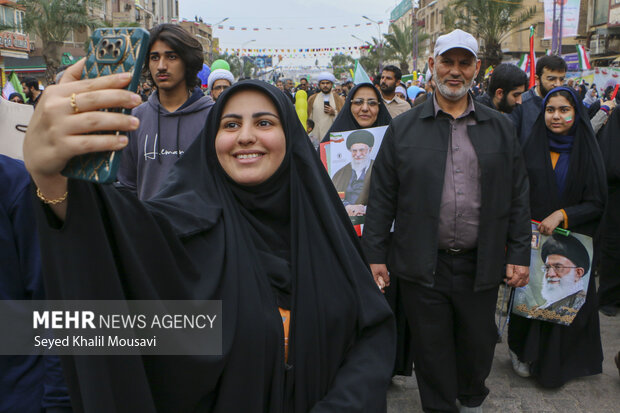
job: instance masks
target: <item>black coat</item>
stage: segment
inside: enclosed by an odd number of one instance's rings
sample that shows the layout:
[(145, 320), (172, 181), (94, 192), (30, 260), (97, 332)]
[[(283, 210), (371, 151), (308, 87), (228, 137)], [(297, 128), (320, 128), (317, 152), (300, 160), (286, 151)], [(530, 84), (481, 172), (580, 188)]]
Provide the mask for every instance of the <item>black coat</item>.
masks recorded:
[(522, 104), (516, 106), (514, 110), (508, 115), (511, 119), (517, 129), (517, 134), (521, 146), (524, 146), (532, 131), (532, 128), (542, 109), (542, 98), (535, 93), (534, 88), (533, 88), (522, 94)]
[[(363, 246), (370, 263), (387, 263), (389, 270), (404, 279), (426, 286), (433, 286), (438, 250), (438, 233), (439, 213), (450, 132), (449, 119), (435, 119), (433, 98), (393, 120), (386, 133), (374, 165), (363, 239)], [(468, 127), (469, 137), (475, 149), (480, 167), (481, 203), (475, 290), (479, 291), (497, 286), (503, 278), (502, 266), (505, 262), (528, 266), (530, 261), (530, 241), (529, 186), (520, 147), (511, 122), (498, 112), (474, 102), (476, 125)], [(395, 219), (393, 242), (388, 242), (390, 228)]]

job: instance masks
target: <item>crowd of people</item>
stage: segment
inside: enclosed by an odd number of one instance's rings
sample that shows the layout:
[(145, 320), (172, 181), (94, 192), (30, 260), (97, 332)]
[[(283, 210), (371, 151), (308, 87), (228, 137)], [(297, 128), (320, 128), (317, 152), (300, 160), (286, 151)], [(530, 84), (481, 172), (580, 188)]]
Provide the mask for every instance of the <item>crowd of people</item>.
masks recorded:
[[(391, 376), (415, 374), (423, 412), (481, 412), (498, 337), (495, 313), (500, 284), (519, 289), (529, 284), (533, 219), (537, 231), (553, 240), (559, 228), (594, 238), (594, 258), (559, 239), (543, 245), (543, 269), (548, 285), (546, 309), (579, 301), (581, 306), (570, 326), (512, 315), (507, 340), (515, 374), (532, 378), (545, 388), (558, 388), (574, 378), (601, 374), (603, 357), (598, 312), (614, 317), (620, 305), (620, 115), (611, 89), (599, 99), (596, 85), (566, 84), (567, 63), (559, 56), (544, 56), (536, 62), (536, 85), (528, 90), (528, 76), (514, 64), (499, 64), (486, 84), (476, 84), (480, 70), (477, 39), (460, 29), (437, 38), (423, 81), (403, 83), (401, 69), (389, 64), (369, 83), (338, 82), (331, 72), (321, 72), (314, 82), (284, 78), (271, 84), (256, 80), (236, 81), (229, 69), (212, 70), (205, 89), (197, 76), (204, 63), (201, 42), (177, 25), (161, 24), (151, 30), (145, 74), (137, 93), (125, 90), (130, 78), (122, 74), (80, 81), (84, 61), (65, 69), (58, 83), (41, 91), (35, 79), (24, 79), (24, 91), (34, 111), (24, 135), (23, 162), (0, 155), (0, 240), (3, 246), (0, 299), (221, 300), (225, 317), (220, 356), (84, 356), (0, 356), (0, 412), (50, 412), (385, 412)], [(68, 179), (60, 171), (76, 155), (103, 151), (123, 151), (116, 182), (111, 185)], [(330, 177), (316, 151), (339, 132), (351, 132), (345, 142), (352, 160)], [(365, 216), (361, 238), (350, 223), (353, 216)], [(386, 127), (380, 147), (368, 128)], [(132, 109), (131, 116), (99, 110), (113, 107)], [(19, 93), (0, 105), (25, 103)], [(294, 104), (303, 96), (307, 113), (300, 114)], [(588, 270), (600, 276), (598, 292), (594, 276), (582, 282)], [(557, 285), (568, 285), (569, 294), (558, 293)]]

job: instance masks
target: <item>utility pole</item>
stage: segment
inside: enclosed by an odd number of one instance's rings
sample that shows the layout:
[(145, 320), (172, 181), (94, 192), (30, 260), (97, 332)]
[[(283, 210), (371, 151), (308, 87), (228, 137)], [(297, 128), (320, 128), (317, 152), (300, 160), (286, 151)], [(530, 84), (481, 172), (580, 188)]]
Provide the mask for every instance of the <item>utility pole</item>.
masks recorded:
[(412, 20), (412, 33), (413, 37), (412, 64), (412, 73), (416, 73), (417, 69), (418, 43), (417, 13), (416, 9), (413, 5), (412, 8), (411, 14)]

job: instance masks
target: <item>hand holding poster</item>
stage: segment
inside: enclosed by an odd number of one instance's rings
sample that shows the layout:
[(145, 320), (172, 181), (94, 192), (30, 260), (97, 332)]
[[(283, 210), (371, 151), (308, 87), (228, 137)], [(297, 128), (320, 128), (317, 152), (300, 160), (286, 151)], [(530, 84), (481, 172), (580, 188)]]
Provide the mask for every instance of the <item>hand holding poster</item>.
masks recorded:
[[(321, 144), (321, 156), (350, 218), (354, 225), (363, 225), (370, 187), (370, 182), (373, 164), (385, 133), (387, 126), (332, 133), (330, 133), (330, 142)], [(358, 233), (362, 234), (360, 226)]]
[(591, 272), (592, 260), (592, 238), (584, 235), (573, 233), (566, 235), (555, 233), (551, 236), (542, 235), (533, 223), (532, 228), (532, 245), (530, 267), (530, 281), (528, 285), (515, 290), (513, 309), (515, 314), (529, 318), (552, 322), (564, 325), (570, 325), (585, 302)]

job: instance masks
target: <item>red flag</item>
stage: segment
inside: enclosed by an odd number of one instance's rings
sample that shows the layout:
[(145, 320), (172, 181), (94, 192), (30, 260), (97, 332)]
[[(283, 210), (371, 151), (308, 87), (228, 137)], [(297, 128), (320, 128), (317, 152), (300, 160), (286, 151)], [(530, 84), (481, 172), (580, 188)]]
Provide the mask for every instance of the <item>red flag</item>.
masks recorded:
[(536, 64), (534, 48), (534, 27), (530, 25), (530, 36), (529, 40), (530, 46), (530, 57), (529, 61), (530, 67), (530, 76), (529, 87), (530, 89), (535, 86), (535, 75), (536, 69), (535, 71)]

